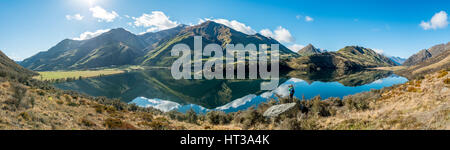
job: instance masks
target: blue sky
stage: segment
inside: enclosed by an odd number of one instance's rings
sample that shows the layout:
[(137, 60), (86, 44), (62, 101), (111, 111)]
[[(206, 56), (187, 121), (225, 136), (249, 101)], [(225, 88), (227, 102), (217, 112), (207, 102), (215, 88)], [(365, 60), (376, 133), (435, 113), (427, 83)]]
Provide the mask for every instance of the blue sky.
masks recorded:
[(259, 33), (279, 39), (284, 45), (291, 47), (312, 44), (319, 48), (335, 51), (348, 45), (358, 45), (382, 51), (387, 55), (394, 56), (408, 57), (420, 50), (442, 43), (450, 42), (450, 28), (448, 22), (447, 13), (450, 13), (450, 1), (446, 0), (407, 1), (381, 0), (357, 0), (317, 0), (313, 1), (267, 0), (252, 1), (234, 0), (221, 1), (217, 0), (164, 0), (63, 0), (1, 0), (0, 5), (0, 18), (1, 22), (0, 35), (0, 49), (13, 59), (20, 60), (30, 57), (38, 52), (47, 50), (62, 40), (68, 38), (83, 38), (80, 34), (89, 35), (95, 32), (99, 33), (108, 29), (122, 27), (137, 34), (149, 31), (158, 31), (178, 24), (197, 25), (200, 19), (205, 20), (216, 20), (250, 33)]

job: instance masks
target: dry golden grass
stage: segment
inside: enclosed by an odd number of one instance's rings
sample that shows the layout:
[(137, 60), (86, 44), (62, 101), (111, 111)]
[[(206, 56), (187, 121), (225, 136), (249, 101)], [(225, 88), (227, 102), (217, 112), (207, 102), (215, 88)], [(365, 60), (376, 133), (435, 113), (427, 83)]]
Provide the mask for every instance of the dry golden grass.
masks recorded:
[[(440, 68), (445, 65), (449, 63), (447, 62), (450, 62), (450, 55), (449, 55), (440, 61), (436, 63), (434, 63), (425, 67), (420, 68), (414, 71), (413, 70), (413, 74), (417, 74), (421, 72), (423, 72), (429, 70), (433, 68)], [(413, 67), (415, 67), (414, 65)]]
[[(426, 77), (426, 80), (418, 80), (409, 82), (409, 84), (403, 84), (387, 92), (382, 94), (382, 98), (370, 104), (371, 109), (364, 111), (340, 111), (335, 116), (323, 118), (318, 118), (317, 122), (320, 124), (320, 128), (327, 129), (443, 129), (450, 130), (450, 87), (444, 83), (438, 77), (442, 74), (436, 73)], [(448, 73), (444, 77), (449, 78)]]
[(445, 129), (450, 130), (450, 85), (448, 84), (450, 76), (447, 71), (445, 73), (443, 71), (428, 75), (421, 80), (413, 80), (401, 85), (396, 86), (382, 93), (378, 99), (369, 101), (369, 108), (361, 110), (354, 110), (343, 107), (337, 108), (331, 116), (325, 117), (315, 116), (307, 118), (286, 118), (280, 122), (272, 122), (260, 124), (256, 124), (248, 128), (243, 128), (242, 124), (238, 124), (233, 121), (229, 124), (223, 125), (213, 125), (206, 121), (198, 120), (197, 123), (188, 123), (184, 121), (179, 121), (171, 119), (167, 114), (157, 114), (145, 112), (138, 112), (123, 110), (118, 110), (111, 106), (100, 104), (92, 100), (64, 94), (57, 94), (44, 90), (27, 88), (24, 99), (33, 103), (31, 107), (18, 108), (14, 110), (9, 109), (10, 105), (6, 102), (13, 98), (14, 92), (17, 83), (8, 81), (0, 82), (0, 123), (0, 129), (27, 130), (35, 129), (40, 130), (101, 130), (116, 129), (125, 130), (129, 129), (136, 130), (208, 130), (277, 129), (283, 129), (283, 126), (289, 126), (292, 120), (297, 121), (303, 129), (343, 129), (347, 130), (362, 129)]

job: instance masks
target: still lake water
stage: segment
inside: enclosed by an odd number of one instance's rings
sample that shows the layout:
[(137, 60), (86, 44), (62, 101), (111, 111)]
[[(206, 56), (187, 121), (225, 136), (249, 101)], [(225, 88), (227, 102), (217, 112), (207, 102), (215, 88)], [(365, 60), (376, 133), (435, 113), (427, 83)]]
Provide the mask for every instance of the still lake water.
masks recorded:
[(275, 97), (275, 95), (288, 96), (288, 86), (292, 84), (295, 88), (295, 97), (309, 99), (315, 96), (319, 95), (323, 98), (334, 97), (343, 97), (349, 95), (390, 86), (407, 82), (406, 78), (394, 74), (388, 71), (367, 70), (358, 72), (347, 73), (331, 72), (322, 72), (311, 74), (304, 74), (297, 72), (291, 72), (281, 77), (279, 87), (272, 91), (260, 91), (260, 84), (265, 80), (174, 80), (171, 75), (169, 69), (150, 69), (152, 70), (137, 71), (114, 75), (85, 79), (69, 82), (55, 84), (55, 86), (62, 89), (78, 91), (93, 96), (104, 96), (110, 98), (118, 98), (127, 103), (133, 103), (143, 107), (153, 107), (164, 111), (177, 110), (181, 112), (185, 112), (191, 108), (199, 113), (203, 113), (213, 110), (218, 110), (226, 112), (235, 112), (240, 110), (244, 110)]

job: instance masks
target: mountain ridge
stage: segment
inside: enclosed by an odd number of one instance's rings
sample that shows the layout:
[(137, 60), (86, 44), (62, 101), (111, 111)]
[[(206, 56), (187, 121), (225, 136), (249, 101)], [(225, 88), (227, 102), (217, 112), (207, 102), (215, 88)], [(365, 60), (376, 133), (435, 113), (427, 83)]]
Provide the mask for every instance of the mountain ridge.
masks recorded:
[(415, 54), (414, 54), (411, 56), (406, 60), (405, 61), (403, 65), (408, 66), (412, 66), (420, 63), (426, 61), (426, 60), (438, 55), (450, 49), (450, 42), (442, 44), (440, 44), (433, 46), (432, 47), (428, 49), (424, 49)]
[(7, 56), (0, 50), (0, 77), (5, 77), (18, 79), (32, 77), (30, 76), (36, 75), (36, 73), (23, 67), (19, 65)]
[(214, 43), (220, 44), (223, 48), (227, 44), (231, 43), (236, 44), (241, 43), (245, 45), (250, 43), (257, 44), (280, 44), (280, 54), (298, 56), (276, 40), (258, 34), (250, 35), (237, 31), (225, 25), (210, 21), (208, 21), (195, 26), (178, 25), (177, 27), (157, 32), (151, 32), (140, 35), (136, 35), (122, 28), (116, 28), (90, 39), (76, 41), (78, 40), (65, 39), (49, 49), (24, 60), (20, 64), (26, 68), (38, 71), (65, 70), (75, 70), (126, 65), (169, 66), (171, 62), (175, 61), (176, 57), (170, 56), (170, 50), (172, 46), (178, 43), (187, 43), (193, 50), (193, 36), (199, 35), (203, 37), (203, 44)]
[(347, 71), (350, 70), (358, 70), (366, 68), (380, 67), (387, 66), (395, 66), (396, 64), (391, 60), (385, 56), (377, 53), (371, 49), (358, 46), (347, 46), (335, 52), (326, 52), (318, 54), (314, 54), (309, 56), (304, 56), (291, 60), (288, 64), (291, 68), (308, 72), (313, 71), (319, 71), (323, 69), (335, 69)]

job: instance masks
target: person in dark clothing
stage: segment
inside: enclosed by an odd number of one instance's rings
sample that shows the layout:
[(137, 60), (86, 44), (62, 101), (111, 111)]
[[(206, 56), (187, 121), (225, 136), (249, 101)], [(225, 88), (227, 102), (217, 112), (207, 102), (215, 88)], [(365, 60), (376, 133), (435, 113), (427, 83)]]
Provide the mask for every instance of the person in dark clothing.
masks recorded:
[(290, 94), (289, 97), (291, 102), (293, 102), (293, 97), (295, 93), (295, 90), (293, 85), (289, 85), (289, 90)]

